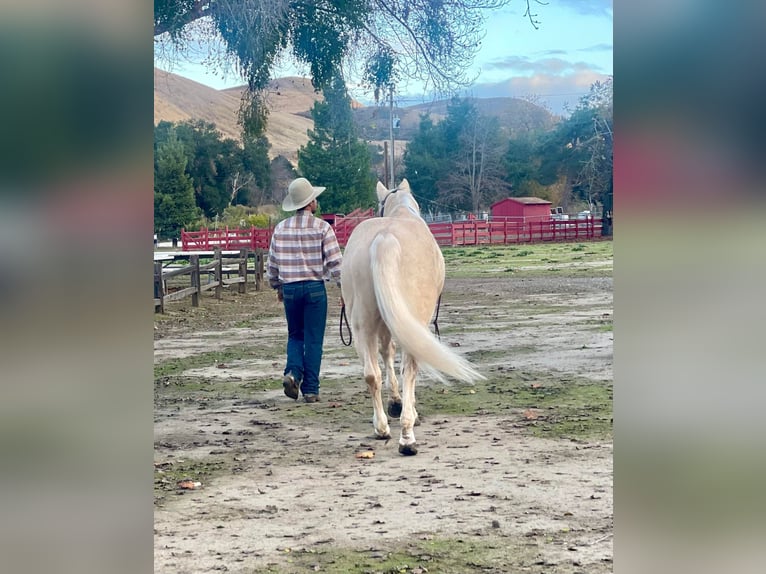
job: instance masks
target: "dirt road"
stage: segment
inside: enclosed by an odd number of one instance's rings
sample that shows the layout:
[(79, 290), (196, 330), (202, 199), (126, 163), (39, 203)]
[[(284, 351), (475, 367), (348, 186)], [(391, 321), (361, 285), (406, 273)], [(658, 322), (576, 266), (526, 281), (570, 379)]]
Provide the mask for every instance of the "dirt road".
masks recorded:
[[(287, 399), (280, 389), (286, 327), (273, 292), (225, 293), (223, 302), (205, 298), (200, 308), (172, 307), (155, 325), (155, 572), (455, 572), (607, 573), (612, 571), (612, 276), (574, 278), (559, 275), (503, 279), (448, 279), (438, 320), (443, 342), (476, 363), (489, 380), (473, 386), (422, 381), (416, 389), (422, 424), (415, 428), (420, 453), (408, 458), (397, 453), (398, 421), (393, 421), (391, 441), (375, 441), (371, 425), (372, 409), (354, 350), (342, 345), (338, 332), (339, 309), (331, 304), (323, 365), (322, 402), (311, 405)], [(183, 478), (199, 484), (193, 491), (177, 488)], [(357, 458), (361, 452), (374, 452), (372, 458)]]

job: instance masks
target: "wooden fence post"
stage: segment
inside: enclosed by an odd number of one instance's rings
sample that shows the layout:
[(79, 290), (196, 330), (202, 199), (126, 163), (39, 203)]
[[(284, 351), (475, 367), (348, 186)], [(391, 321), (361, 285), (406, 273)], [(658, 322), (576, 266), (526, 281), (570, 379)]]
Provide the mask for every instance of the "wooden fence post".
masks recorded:
[(239, 283), (238, 288), (238, 292), (242, 294), (246, 293), (247, 279), (248, 253), (248, 249), (245, 248), (240, 250), (239, 272), (239, 276), (244, 278), (243, 282)]
[(199, 295), (201, 291), (200, 269), (199, 260), (199, 255), (190, 255), (191, 277), (191, 286), (196, 289), (192, 294), (192, 304), (195, 308), (199, 306)]
[(154, 291), (155, 313), (159, 308), (159, 312), (163, 314), (165, 313), (164, 304), (164, 284), (162, 274), (162, 262), (157, 260), (154, 264)]
[(257, 249), (255, 253), (255, 262), (254, 260), (255, 268), (254, 272), (255, 274), (255, 282), (256, 290), (258, 291), (262, 290), (263, 286), (264, 272), (264, 257), (265, 257), (263, 249)]
[(216, 264), (214, 268), (214, 276), (216, 284), (215, 291), (215, 296), (219, 301), (222, 297), (222, 254), (220, 248), (216, 247), (214, 250), (214, 260)]

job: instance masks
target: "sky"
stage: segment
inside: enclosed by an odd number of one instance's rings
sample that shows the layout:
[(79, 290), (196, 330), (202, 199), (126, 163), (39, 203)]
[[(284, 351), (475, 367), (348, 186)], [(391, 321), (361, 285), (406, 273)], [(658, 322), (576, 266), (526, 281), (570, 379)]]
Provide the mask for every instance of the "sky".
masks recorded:
[[(580, 97), (588, 92), (590, 85), (613, 74), (613, 0), (549, 0), (544, 4), (532, 2), (532, 11), (538, 24), (536, 30), (525, 15), (526, 1), (514, 0), (505, 9), (490, 12), (486, 24), (486, 34), (469, 75), (477, 77), (474, 83), (460, 94), (477, 97), (512, 97), (529, 98), (548, 107), (553, 113), (564, 114), (576, 105)], [(200, 63), (186, 62), (169, 66), (155, 58), (156, 66), (217, 89), (223, 89), (243, 85), (242, 79), (233, 74), (222, 75), (220, 71), (210, 70)], [(397, 105), (409, 105), (433, 99), (411, 84), (394, 98)], [(289, 64), (275, 71), (275, 77), (306, 74)], [(352, 96), (366, 103), (370, 103), (371, 95), (351, 90)]]

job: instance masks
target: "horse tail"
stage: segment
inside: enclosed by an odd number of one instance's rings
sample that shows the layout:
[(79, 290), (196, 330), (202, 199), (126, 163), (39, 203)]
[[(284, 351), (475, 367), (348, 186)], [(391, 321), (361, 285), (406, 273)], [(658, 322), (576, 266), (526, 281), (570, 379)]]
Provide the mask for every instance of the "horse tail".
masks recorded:
[(468, 361), (456, 354), (440, 342), (410, 311), (400, 285), (396, 282), (400, 272), (401, 245), (393, 235), (384, 233), (377, 236), (371, 246), (371, 269), (375, 294), (382, 319), (402, 349), (414, 357), (416, 361), (437, 379), (444, 381), (443, 373), (462, 381), (471, 382), (486, 378), (473, 367)]

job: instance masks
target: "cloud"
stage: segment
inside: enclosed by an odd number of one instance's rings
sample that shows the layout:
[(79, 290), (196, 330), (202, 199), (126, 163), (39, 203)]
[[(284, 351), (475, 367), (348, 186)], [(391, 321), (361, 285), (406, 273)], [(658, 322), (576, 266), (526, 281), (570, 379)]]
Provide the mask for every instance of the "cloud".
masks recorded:
[(465, 95), (479, 98), (506, 97), (525, 98), (534, 97), (547, 104), (552, 112), (558, 114), (566, 114), (565, 106), (573, 108), (582, 96), (588, 93), (591, 85), (597, 81), (604, 81), (608, 76), (591, 69), (582, 69), (564, 74), (539, 73), (529, 76), (515, 76), (496, 82), (477, 83), (467, 90)]
[(534, 60), (526, 57), (516, 56), (510, 56), (505, 58), (493, 60), (484, 66), (484, 71), (503, 71), (521, 73), (560, 75), (568, 73), (581, 72), (597, 69), (600, 67), (584, 62), (573, 62), (560, 58), (546, 58)]
[(601, 43), (597, 44), (587, 47), (579, 49), (575, 51), (582, 52), (600, 52), (604, 51), (613, 52), (613, 44)]

